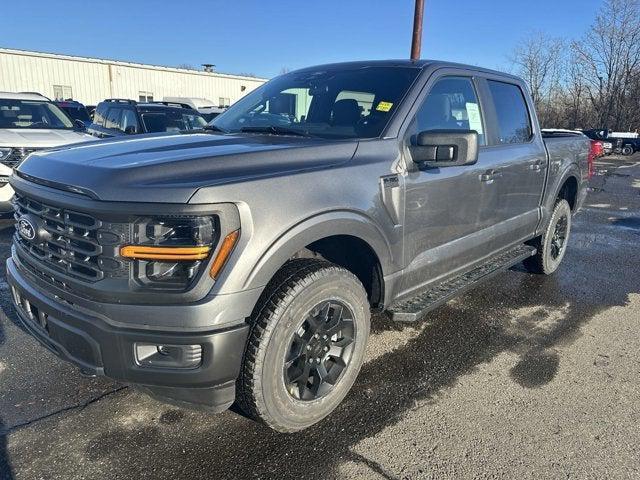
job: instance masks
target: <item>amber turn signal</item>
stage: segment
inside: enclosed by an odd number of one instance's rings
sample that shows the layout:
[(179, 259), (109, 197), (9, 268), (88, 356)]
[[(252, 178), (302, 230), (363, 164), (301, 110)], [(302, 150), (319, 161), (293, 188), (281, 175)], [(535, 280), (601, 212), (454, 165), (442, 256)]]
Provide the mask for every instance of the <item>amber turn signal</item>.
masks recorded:
[(129, 245), (121, 248), (120, 255), (124, 257), (136, 259), (163, 260), (202, 260), (208, 257), (210, 250), (210, 246), (186, 247), (166, 247)]
[(228, 234), (223, 241), (220, 249), (211, 267), (210, 272), (210, 276), (215, 280), (219, 274), (227, 261), (235, 246), (239, 237), (239, 229)]

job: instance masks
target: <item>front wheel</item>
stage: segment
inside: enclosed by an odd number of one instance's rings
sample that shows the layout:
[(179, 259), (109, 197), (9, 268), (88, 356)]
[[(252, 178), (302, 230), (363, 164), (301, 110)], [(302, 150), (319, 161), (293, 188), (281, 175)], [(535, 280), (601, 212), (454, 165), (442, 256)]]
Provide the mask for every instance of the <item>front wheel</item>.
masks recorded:
[(262, 421), (275, 430), (283, 432), (297, 431), (313, 425), (331, 413), (344, 398), (352, 386), (360, 370), (369, 333), (370, 315), (366, 292), (357, 278), (347, 270), (325, 261), (313, 259), (295, 259), (287, 263), (276, 275), (264, 291), (254, 314), (253, 323), (237, 387), (237, 404), (250, 417)]
[(561, 199), (556, 202), (547, 228), (542, 236), (533, 240), (531, 244), (537, 248), (537, 254), (528, 258), (523, 262), (525, 267), (531, 272), (549, 275), (555, 272), (559, 266), (565, 255), (569, 238), (571, 226), (571, 210), (568, 201)]
[(622, 150), (622, 154), (626, 156), (629, 156), (633, 154), (633, 148), (630, 146), (624, 146)]

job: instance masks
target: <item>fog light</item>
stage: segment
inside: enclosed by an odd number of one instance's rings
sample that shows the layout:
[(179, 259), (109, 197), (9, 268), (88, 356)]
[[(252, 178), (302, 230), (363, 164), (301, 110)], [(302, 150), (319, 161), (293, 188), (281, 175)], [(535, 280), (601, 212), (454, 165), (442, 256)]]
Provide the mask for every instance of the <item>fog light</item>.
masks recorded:
[(191, 369), (199, 367), (202, 362), (202, 345), (175, 345), (140, 343), (134, 343), (134, 350), (136, 363), (141, 366), (164, 368)]

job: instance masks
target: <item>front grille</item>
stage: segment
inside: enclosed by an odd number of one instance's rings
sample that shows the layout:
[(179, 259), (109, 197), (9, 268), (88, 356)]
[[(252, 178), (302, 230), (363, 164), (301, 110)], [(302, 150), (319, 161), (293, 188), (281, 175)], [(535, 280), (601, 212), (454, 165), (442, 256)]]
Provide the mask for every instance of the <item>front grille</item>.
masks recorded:
[[(90, 215), (49, 205), (21, 195), (16, 194), (14, 200), (15, 220), (27, 214), (37, 225), (37, 239), (27, 240), (17, 233), (14, 237), (19, 253), (24, 253), (28, 260), (35, 260), (54, 271), (61, 272), (76, 278), (91, 281), (97, 281), (105, 277), (105, 272), (112, 276), (121, 269), (122, 264), (111, 255), (103, 256), (104, 246), (100, 243), (105, 236), (101, 229), (104, 223)], [(116, 234), (110, 238), (120, 238)], [(109, 224), (110, 230), (115, 225)]]
[(8, 157), (4, 159), (1, 163), (8, 167), (12, 168), (16, 168), (22, 161), (27, 155), (39, 149), (31, 148), (13, 148), (11, 152)]

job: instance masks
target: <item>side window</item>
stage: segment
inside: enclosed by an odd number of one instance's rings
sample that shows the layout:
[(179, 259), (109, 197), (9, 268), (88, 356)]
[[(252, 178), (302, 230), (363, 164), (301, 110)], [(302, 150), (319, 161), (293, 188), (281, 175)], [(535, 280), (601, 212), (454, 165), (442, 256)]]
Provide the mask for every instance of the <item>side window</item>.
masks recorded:
[(436, 82), (433, 86), (416, 115), (416, 127), (418, 132), (430, 130), (475, 130), (478, 134), (479, 145), (485, 145), (485, 133), (479, 104), (472, 80), (466, 77), (444, 77)]
[(124, 132), (126, 132), (128, 127), (129, 127), (131, 131), (131, 127), (135, 127), (132, 133), (140, 133), (140, 131), (135, 111), (131, 109), (123, 109), (122, 116), (120, 124), (120, 129)]
[(497, 139), (497, 144), (509, 144), (526, 143), (531, 139), (532, 133), (532, 129), (529, 114), (523, 94), (521, 90), (517, 85), (490, 80), (487, 81), (489, 87), (495, 108), (498, 126)]
[(93, 119), (93, 123), (95, 124), (103, 127), (105, 122), (105, 119), (108, 108), (106, 105), (99, 105), (96, 109), (94, 113)]
[(105, 121), (105, 128), (111, 129), (115, 129), (120, 130), (120, 121), (122, 113), (122, 108), (109, 108)]

